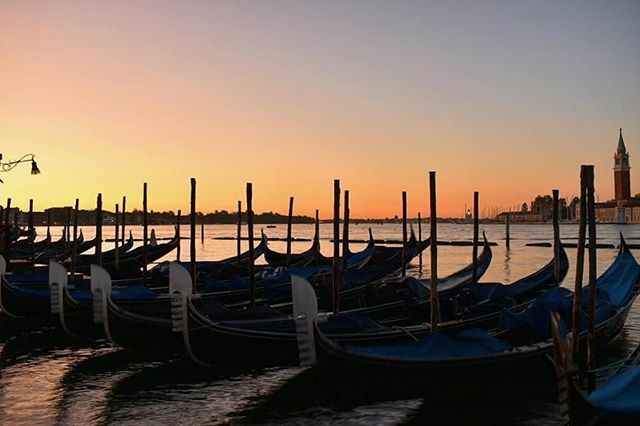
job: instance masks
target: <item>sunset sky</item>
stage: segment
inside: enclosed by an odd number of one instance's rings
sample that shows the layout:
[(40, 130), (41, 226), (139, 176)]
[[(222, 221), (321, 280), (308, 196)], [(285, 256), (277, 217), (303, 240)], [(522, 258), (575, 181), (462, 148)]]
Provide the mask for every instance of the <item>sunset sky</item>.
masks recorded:
[(290, 194), (296, 197), (296, 214), (310, 214), (319, 207), (323, 217), (330, 217), (334, 177), (350, 190), (353, 217), (382, 217), (400, 214), (401, 190), (408, 190), (410, 215), (427, 212), (428, 170), (438, 171), (439, 215), (459, 217), (477, 189), (483, 206), (514, 206), (557, 188), (567, 197), (578, 192), (579, 164), (595, 164), (597, 192), (601, 202), (613, 196), (613, 156), (621, 126), (631, 158), (632, 193), (640, 192), (640, 1), (517, 2), (473, 1), (121, 1), (0, 1), (0, 150), (6, 161), (33, 152), (43, 173), (32, 177), (27, 164), (1, 176), (0, 196), (25, 209), (29, 198), (36, 199), (36, 209), (70, 204), (79, 196), (83, 208), (93, 208), (97, 192), (102, 192), (106, 209), (127, 195), (129, 209), (141, 206), (142, 181), (149, 182), (150, 209), (159, 210), (188, 208), (189, 176), (198, 178), (199, 211), (234, 210), (248, 180), (254, 183), (255, 211), (286, 211)]

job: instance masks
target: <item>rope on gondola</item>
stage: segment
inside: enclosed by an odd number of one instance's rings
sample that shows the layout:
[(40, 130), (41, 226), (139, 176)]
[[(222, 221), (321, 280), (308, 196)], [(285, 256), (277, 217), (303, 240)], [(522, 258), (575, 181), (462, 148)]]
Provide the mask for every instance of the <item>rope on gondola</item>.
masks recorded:
[(596, 373), (604, 371), (606, 371), (617, 368), (624, 364), (624, 363), (628, 360), (625, 359), (617, 361), (614, 362), (601, 367), (585, 371), (588, 373)]
[(398, 326), (394, 326), (393, 329), (397, 329), (403, 332), (413, 339), (413, 340), (417, 342), (419, 339), (412, 333), (404, 327)]

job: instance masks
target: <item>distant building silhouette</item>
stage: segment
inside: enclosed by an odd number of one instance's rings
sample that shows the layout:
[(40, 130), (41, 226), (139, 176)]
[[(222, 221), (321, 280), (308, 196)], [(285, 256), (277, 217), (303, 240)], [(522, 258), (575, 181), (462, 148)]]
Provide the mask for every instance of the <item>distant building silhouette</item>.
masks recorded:
[(625, 201), (631, 199), (630, 178), (630, 173), (629, 156), (624, 143), (622, 132), (622, 128), (620, 128), (619, 138), (616, 152), (614, 156), (614, 175), (615, 197), (615, 201)]
[(640, 194), (631, 197), (630, 170), (629, 154), (625, 145), (621, 127), (616, 151), (614, 155), (614, 199), (606, 202), (596, 203), (596, 218), (599, 222), (622, 223), (640, 223)]

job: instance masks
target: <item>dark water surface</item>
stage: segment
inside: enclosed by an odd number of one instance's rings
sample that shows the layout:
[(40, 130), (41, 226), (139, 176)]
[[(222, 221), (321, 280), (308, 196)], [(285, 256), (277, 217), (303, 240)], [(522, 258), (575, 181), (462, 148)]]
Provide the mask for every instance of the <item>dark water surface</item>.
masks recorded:
[[(141, 356), (110, 347), (106, 342), (75, 342), (54, 329), (43, 329), (1, 317), (0, 322), (0, 424), (205, 424), (238, 423), (269, 424), (556, 424), (560, 421), (554, 385), (518, 382), (462, 387), (455, 385), (438, 387), (406, 385), (401, 382), (377, 381), (375, 377), (337, 377), (316, 368), (279, 368), (257, 369), (220, 366), (208, 369), (197, 367), (187, 359)], [(488, 239), (498, 242), (492, 264), (483, 281), (511, 282), (536, 270), (552, 257), (551, 248), (524, 247), (525, 242), (551, 241), (552, 227), (545, 225), (511, 225), (512, 245), (508, 251), (504, 246), (504, 226), (486, 225)], [(636, 301), (624, 331), (601, 355), (601, 364), (622, 358), (640, 340), (640, 301)], [(234, 236), (235, 226), (206, 226), (204, 245), (198, 239), (198, 258), (219, 259), (235, 254), (235, 242), (211, 239), (216, 236)], [(440, 246), (439, 273), (448, 274), (470, 262), (471, 248)], [(617, 243), (619, 231), (633, 243), (640, 238), (640, 226), (599, 225), (598, 230), (599, 242)], [(442, 240), (468, 240), (472, 234), (470, 225), (439, 225), (439, 235)], [(374, 225), (374, 235), (379, 238), (400, 238), (400, 225)], [(614, 259), (617, 250), (601, 248), (598, 252), (598, 273), (602, 272)], [(311, 237), (314, 226), (294, 225), (294, 237)], [(572, 266), (563, 285), (573, 287), (575, 249), (567, 249)], [(573, 225), (562, 226), (562, 237), (567, 241), (575, 239), (578, 229)], [(367, 226), (353, 225), (351, 238), (366, 239)], [(424, 269), (415, 261), (410, 270), (413, 275), (428, 274), (426, 258)], [(285, 237), (285, 226), (265, 230), (273, 237)], [(172, 227), (162, 226), (156, 228), (159, 237), (172, 236)], [(311, 243), (302, 242), (293, 244), (294, 252), (303, 250)], [(284, 242), (271, 242), (272, 249), (284, 251)], [(329, 238), (331, 225), (322, 225), (323, 237)], [(188, 241), (182, 241), (183, 253), (188, 254)], [(93, 229), (85, 228), (85, 237), (92, 238)], [(113, 229), (105, 229), (105, 237), (112, 237)], [(323, 251), (331, 249), (328, 241), (323, 241)], [(134, 235), (140, 234), (140, 228), (133, 228)], [(353, 251), (364, 245), (353, 245)]]

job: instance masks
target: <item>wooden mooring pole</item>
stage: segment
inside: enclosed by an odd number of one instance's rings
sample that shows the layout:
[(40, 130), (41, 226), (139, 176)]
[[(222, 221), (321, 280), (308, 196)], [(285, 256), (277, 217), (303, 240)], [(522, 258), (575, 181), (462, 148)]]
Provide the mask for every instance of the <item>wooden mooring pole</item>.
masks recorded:
[(96, 263), (98, 266), (102, 266), (102, 195), (100, 192), (97, 196), (96, 211), (96, 246), (95, 253)]
[(430, 324), (432, 333), (436, 333), (439, 319), (438, 287), (437, 260), (438, 255), (437, 248), (437, 226), (436, 181), (436, 171), (429, 171), (429, 178), (430, 200), (430, 236), (431, 240), (430, 247), (431, 264), (430, 269)]
[(584, 260), (587, 220), (586, 172), (586, 166), (582, 165), (580, 175), (580, 202), (579, 206), (580, 212), (576, 267), (573, 302), (572, 321), (572, 337), (571, 341), (572, 345), (572, 359), (577, 360), (579, 351), (579, 343), (580, 325), (582, 302), (582, 290), (584, 267)]
[(506, 234), (505, 238), (506, 242), (506, 248), (509, 249), (510, 247), (510, 215), (508, 212), (506, 215), (506, 220), (505, 218), (506, 223), (505, 230)]
[(122, 231), (121, 237), (121, 241), (125, 241), (126, 236), (125, 232), (126, 222), (126, 196), (122, 196), (122, 220), (121, 233)]
[(406, 276), (406, 268), (407, 258), (406, 260), (407, 252), (406, 254), (407, 244), (407, 195), (406, 191), (402, 191), (402, 267), (401, 276), (404, 277)]
[(143, 254), (143, 267), (142, 272), (143, 278), (143, 282), (146, 283), (147, 277), (148, 246), (148, 209), (147, 190), (148, 186), (146, 182), (143, 185)]
[(588, 377), (588, 390), (590, 394), (595, 388), (595, 374), (593, 371), (595, 367), (596, 346), (595, 325), (596, 295), (597, 291), (596, 286), (597, 270), (596, 245), (597, 241), (596, 234), (595, 206), (594, 191), (594, 167), (590, 164), (586, 169), (587, 210), (589, 250), (588, 248), (589, 260), (588, 278), (589, 292), (589, 305), (588, 314), (589, 318), (588, 335), (587, 367), (589, 372)]
[(33, 217), (33, 199), (30, 199), (29, 202), (28, 224), (29, 238), (31, 239), (29, 244), (30, 246), (30, 258), (33, 262), (34, 255), (35, 255), (33, 246), (35, 239), (35, 233)]
[(253, 215), (252, 198), (253, 194), (252, 187), (252, 183), (247, 183), (246, 186), (247, 218), (249, 253), (249, 269), (250, 291), (250, 303), (251, 307), (255, 307), (256, 291), (255, 287), (254, 256), (254, 244)]
[(553, 191), (552, 189), (553, 205), (552, 219), (553, 223), (553, 239), (554, 261), (554, 280), (557, 286), (560, 280), (560, 241), (559, 218), (559, 190), (555, 189)]
[(181, 211), (179, 208), (177, 212), (176, 226), (178, 241), (178, 243), (176, 253), (176, 261), (180, 263), (181, 251)]
[(292, 238), (292, 221), (294, 202), (294, 198), (292, 195), (289, 199), (288, 217), (287, 222), (287, 230), (286, 253), (286, 266), (290, 266)]
[[(422, 213), (418, 212), (418, 241), (422, 243), (422, 221), (421, 214)], [(422, 251), (421, 251), (418, 256), (419, 260), (419, 266), (420, 272), (422, 269), (422, 261), (423, 263), (422, 255)]]
[(79, 200), (77, 197), (75, 200), (74, 211), (73, 234), (72, 262), (71, 267), (71, 275), (74, 276), (77, 256), (78, 252), (78, 241), (77, 243), (78, 235), (79, 208)]
[(343, 228), (342, 249), (342, 270), (345, 271), (348, 269), (349, 245), (349, 222), (350, 218), (349, 199), (349, 190), (345, 190), (344, 193)]
[(238, 200), (238, 207), (237, 228), (237, 240), (236, 242), (237, 256), (240, 256), (241, 252), (241, 242), (242, 220), (242, 204), (240, 200)]
[(10, 220), (11, 202), (11, 198), (8, 197), (5, 210), (5, 223), (3, 239), (3, 251), (5, 254), (5, 258), (7, 261), (7, 270), (10, 265), (10, 254), (11, 234), (10, 229), (11, 225)]
[[(114, 266), (116, 270), (119, 270), (119, 244), (120, 236), (119, 231), (120, 223), (119, 205), (117, 202), (115, 205), (115, 236), (114, 241), (115, 245), (115, 249)], [(124, 240), (122, 242), (124, 245)]]
[(196, 218), (196, 178), (190, 178), (190, 269), (192, 280), (194, 293), (196, 286)]
[(340, 229), (339, 225), (340, 217), (340, 181), (336, 178), (334, 181), (333, 232), (333, 262), (332, 267), (333, 271), (332, 278), (333, 312), (334, 316), (337, 316), (339, 312), (340, 290), (340, 277), (339, 248), (340, 250), (339, 241), (339, 233)]
[(478, 278), (478, 251), (479, 229), (479, 195), (478, 191), (474, 191), (474, 200), (473, 223), (473, 237), (472, 260), (472, 282), (477, 284)]

